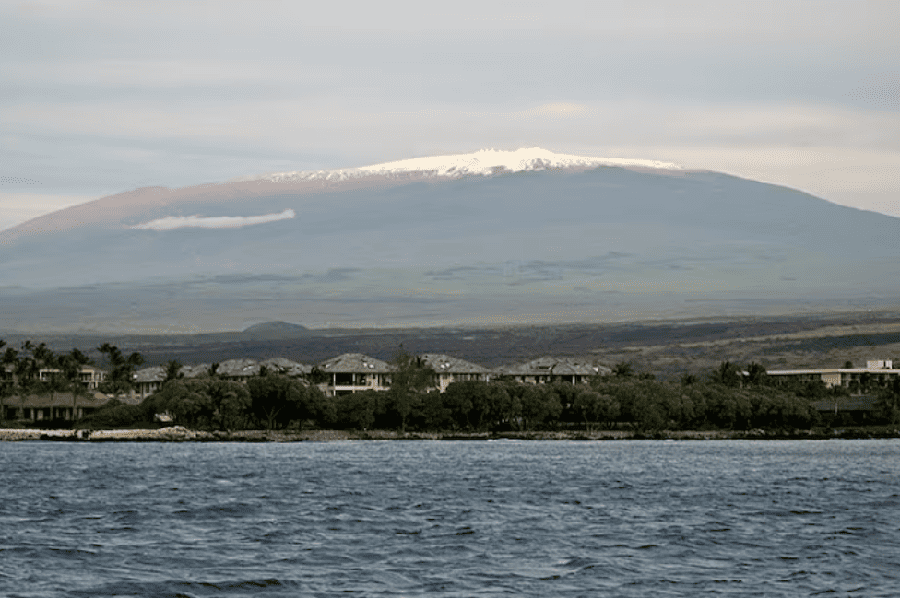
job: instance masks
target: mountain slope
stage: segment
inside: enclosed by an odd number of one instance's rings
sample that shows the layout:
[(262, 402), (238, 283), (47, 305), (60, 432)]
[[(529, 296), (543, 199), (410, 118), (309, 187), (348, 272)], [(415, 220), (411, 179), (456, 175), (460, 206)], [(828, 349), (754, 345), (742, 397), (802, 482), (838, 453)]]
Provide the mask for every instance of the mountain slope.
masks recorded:
[[(41, 312), (58, 327), (73, 326), (215, 330), (240, 329), (250, 323), (269, 320), (355, 325), (565, 321), (585, 321), (680, 315), (711, 315), (717, 310), (806, 310), (893, 300), (900, 280), (900, 219), (839, 206), (794, 190), (710, 172), (565, 163), (521, 161), (521, 171), (487, 169), (412, 171), (395, 168), (336, 178), (278, 177), (177, 190), (149, 190), (116, 196), (60, 212), (0, 234), (0, 298), (8, 307), (0, 328), (34, 323)], [(219, 219), (231, 228), (177, 228), (157, 231), (147, 225), (159, 220), (197, 224), (197, 217)], [(68, 301), (61, 300), (60, 287), (77, 287)]]

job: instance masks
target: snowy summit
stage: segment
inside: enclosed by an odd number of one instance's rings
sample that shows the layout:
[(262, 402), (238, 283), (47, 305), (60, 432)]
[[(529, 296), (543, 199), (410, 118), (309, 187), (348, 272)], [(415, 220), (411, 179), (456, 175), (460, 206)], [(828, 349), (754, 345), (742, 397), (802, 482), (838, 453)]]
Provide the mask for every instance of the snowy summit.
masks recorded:
[(412, 173), (430, 174), (434, 176), (453, 178), (469, 176), (487, 176), (500, 171), (512, 172), (572, 168), (587, 168), (601, 166), (619, 166), (623, 167), (680, 170), (681, 166), (673, 163), (654, 160), (589, 157), (555, 153), (536, 147), (507, 151), (488, 149), (471, 153), (401, 160), (349, 169), (287, 172), (249, 177), (240, 180), (266, 180), (276, 182), (299, 180), (343, 180), (372, 175), (393, 176)]

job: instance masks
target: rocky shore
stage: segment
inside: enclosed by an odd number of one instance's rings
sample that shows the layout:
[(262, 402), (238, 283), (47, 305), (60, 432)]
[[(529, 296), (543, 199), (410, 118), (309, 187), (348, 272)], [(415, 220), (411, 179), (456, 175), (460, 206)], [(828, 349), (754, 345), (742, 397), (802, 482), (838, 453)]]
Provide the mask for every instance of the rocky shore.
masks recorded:
[(305, 441), (318, 442), (358, 440), (650, 440), (802, 439), (859, 438), (900, 438), (900, 430), (867, 430), (863, 429), (771, 431), (760, 430), (738, 431), (721, 430), (705, 431), (663, 431), (651, 433), (641, 433), (621, 430), (579, 431), (539, 431), (494, 433), (434, 432), (413, 432), (403, 433), (385, 430), (357, 431), (331, 430), (283, 431), (250, 430), (231, 431), (204, 431), (175, 426), (156, 429), (80, 430), (24, 429), (0, 429), (0, 441), (31, 441), (35, 440), (104, 442), (109, 441), (204, 442), (301, 442)]

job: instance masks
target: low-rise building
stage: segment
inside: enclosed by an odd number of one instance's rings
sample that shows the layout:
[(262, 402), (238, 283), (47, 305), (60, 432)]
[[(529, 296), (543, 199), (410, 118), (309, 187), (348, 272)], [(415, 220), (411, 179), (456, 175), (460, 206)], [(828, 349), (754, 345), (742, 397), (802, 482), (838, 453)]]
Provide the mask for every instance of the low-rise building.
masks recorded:
[(250, 378), (259, 374), (260, 370), (260, 365), (256, 360), (247, 358), (231, 359), (219, 363), (215, 375), (221, 379), (234, 381), (245, 382)]
[(318, 367), (327, 376), (327, 380), (320, 387), (326, 395), (332, 396), (369, 390), (385, 391), (390, 389), (390, 375), (393, 370), (392, 366), (386, 362), (358, 353), (348, 353), (322, 362)]
[(894, 369), (892, 360), (869, 360), (865, 368), (830, 368), (808, 369), (768, 370), (766, 375), (777, 380), (803, 382), (823, 382), (827, 388), (839, 386), (852, 389), (876, 386), (884, 386), (900, 376), (900, 369)]
[(260, 361), (259, 365), (266, 368), (269, 372), (294, 378), (304, 378), (310, 374), (312, 370), (312, 366), (293, 361), (289, 359), (281, 357), (275, 357)]
[[(92, 391), (97, 389), (106, 376), (106, 372), (100, 368), (94, 366), (86, 365), (80, 367), (78, 373), (78, 381), (83, 385), (85, 389)], [(13, 385), (17, 382), (17, 376), (13, 365), (4, 365), (0, 367), (0, 385), (8, 386)], [(55, 375), (60, 375), (64, 372), (59, 368), (40, 368), (37, 372), (37, 379), (42, 382), (49, 382), (53, 379)]]
[(609, 374), (611, 370), (607, 367), (587, 359), (564, 357), (560, 358), (552, 357), (542, 357), (525, 363), (499, 367), (495, 369), (495, 374), (502, 379), (525, 383), (536, 384), (558, 382), (568, 382), (574, 384), (586, 382), (593, 377)]
[(433, 387), (443, 393), (452, 382), (472, 381), (479, 381), (486, 382), (490, 380), (491, 371), (479, 365), (451, 356), (440, 354), (423, 354), (418, 357), (419, 364), (424, 367), (431, 368), (434, 372), (434, 378)]
[(73, 421), (90, 415), (100, 407), (106, 404), (111, 398), (107, 395), (97, 392), (91, 392), (75, 395), (69, 391), (58, 393), (35, 394), (22, 397), (17, 395), (6, 397), (2, 400), (4, 414), (2, 419), (39, 422), (40, 421)]

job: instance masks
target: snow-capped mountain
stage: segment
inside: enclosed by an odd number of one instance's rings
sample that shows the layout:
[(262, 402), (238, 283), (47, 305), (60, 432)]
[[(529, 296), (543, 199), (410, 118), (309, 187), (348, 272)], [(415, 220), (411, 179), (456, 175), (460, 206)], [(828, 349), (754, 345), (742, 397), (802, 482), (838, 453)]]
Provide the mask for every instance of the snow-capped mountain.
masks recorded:
[(240, 181), (263, 180), (278, 182), (301, 180), (345, 180), (375, 175), (390, 177), (418, 173), (437, 177), (454, 178), (492, 175), (501, 172), (512, 172), (594, 168), (600, 166), (615, 166), (630, 168), (679, 170), (683, 167), (674, 163), (655, 160), (615, 158), (588, 157), (554, 153), (538, 147), (508, 151), (485, 149), (471, 153), (407, 159), (348, 169), (284, 172), (234, 179)]
[(893, 301), (900, 291), (900, 219), (833, 204), (794, 190), (711, 172), (688, 171), (664, 162), (578, 157), (532, 149), (406, 160), (342, 171), (326, 171), (318, 178), (293, 173), (179, 189), (150, 188), (119, 194), (50, 214), (0, 233), (0, 330), (197, 331), (240, 330), (259, 321), (288, 321), (311, 326), (468, 325), (625, 320), (865, 308)]

